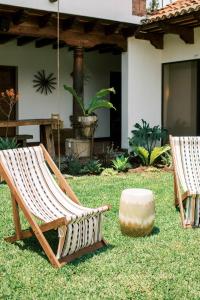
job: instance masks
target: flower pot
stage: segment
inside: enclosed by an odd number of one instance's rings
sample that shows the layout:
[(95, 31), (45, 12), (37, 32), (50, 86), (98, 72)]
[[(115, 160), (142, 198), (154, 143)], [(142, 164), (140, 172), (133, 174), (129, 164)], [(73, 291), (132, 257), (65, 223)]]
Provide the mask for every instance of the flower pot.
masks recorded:
[(92, 137), (94, 134), (95, 129), (97, 124), (97, 116), (93, 115), (95, 116), (80, 116), (78, 117), (78, 121), (80, 124), (82, 136), (88, 138)]

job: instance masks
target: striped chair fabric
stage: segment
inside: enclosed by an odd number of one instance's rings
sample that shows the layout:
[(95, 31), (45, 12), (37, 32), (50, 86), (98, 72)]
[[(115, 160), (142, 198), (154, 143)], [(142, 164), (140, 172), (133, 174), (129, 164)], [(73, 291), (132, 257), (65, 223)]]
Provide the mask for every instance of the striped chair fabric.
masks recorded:
[(0, 158), (1, 162), (7, 170), (27, 207), (34, 216), (45, 222), (49, 222), (57, 219), (61, 217), (65, 217), (69, 223), (67, 226), (67, 230), (63, 230), (63, 227), (58, 228), (58, 233), (59, 237), (65, 235), (65, 239), (62, 248), (58, 247), (57, 258), (61, 258), (74, 253), (83, 248), (102, 240), (102, 233), (101, 229), (102, 223), (102, 213), (108, 210), (108, 206), (105, 206), (94, 209), (81, 206), (72, 201), (60, 188), (51, 174), (46, 164), (41, 147), (37, 146), (35, 147), (19, 148), (17, 149), (0, 151)]
[[(171, 137), (171, 143), (174, 160), (174, 166), (176, 174), (180, 183), (181, 190), (189, 195), (184, 202), (184, 209), (185, 225), (200, 226), (200, 181), (200, 137)], [(194, 201), (194, 203), (191, 202)]]

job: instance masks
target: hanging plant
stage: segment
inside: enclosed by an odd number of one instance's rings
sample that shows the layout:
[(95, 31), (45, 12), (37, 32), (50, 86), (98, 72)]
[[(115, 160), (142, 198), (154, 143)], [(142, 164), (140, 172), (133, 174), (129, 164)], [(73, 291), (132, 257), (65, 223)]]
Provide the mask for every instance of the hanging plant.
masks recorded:
[(40, 70), (42, 71), (38, 71), (34, 76), (33, 83), (34, 84), (33, 87), (36, 88), (36, 92), (40, 92), (42, 95), (43, 93), (46, 95), (47, 95), (53, 92), (53, 91), (56, 87), (56, 78), (53, 73), (51, 73), (47, 76), (46, 77), (45, 70)]

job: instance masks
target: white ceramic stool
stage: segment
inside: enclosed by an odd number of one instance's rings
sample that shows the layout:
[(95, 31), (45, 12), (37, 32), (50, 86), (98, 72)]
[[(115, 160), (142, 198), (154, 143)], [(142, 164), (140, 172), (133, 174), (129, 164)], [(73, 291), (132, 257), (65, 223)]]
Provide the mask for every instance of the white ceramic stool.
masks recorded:
[(151, 190), (134, 188), (135, 189), (126, 189), (122, 191), (120, 202), (120, 206), (119, 215), (120, 225), (122, 233), (131, 236), (145, 236), (150, 234), (153, 228), (155, 217), (155, 207), (153, 193)]

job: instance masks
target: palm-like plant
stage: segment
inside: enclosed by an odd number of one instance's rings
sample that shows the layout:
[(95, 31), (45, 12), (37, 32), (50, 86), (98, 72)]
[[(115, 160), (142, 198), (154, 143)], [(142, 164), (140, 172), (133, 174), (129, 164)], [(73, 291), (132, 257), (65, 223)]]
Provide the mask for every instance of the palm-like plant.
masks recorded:
[(158, 147), (154, 147), (154, 149), (150, 152), (146, 149), (143, 147), (136, 147), (134, 148), (134, 152), (141, 158), (142, 162), (142, 164), (146, 166), (151, 165), (151, 166), (155, 164), (159, 157), (166, 153), (170, 150), (170, 146), (168, 145), (164, 145), (166, 146)]
[(70, 93), (76, 100), (81, 109), (84, 116), (90, 116), (94, 114), (94, 111), (97, 111), (95, 110), (103, 108), (112, 109), (110, 108), (115, 109), (115, 108), (111, 102), (107, 99), (107, 96), (111, 93), (115, 93), (115, 89), (113, 88), (101, 89), (101, 90), (97, 92), (95, 96), (91, 98), (87, 107), (85, 107), (84, 102), (82, 97), (78, 96), (76, 92), (73, 88), (66, 85), (64, 85), (64, 89)]

